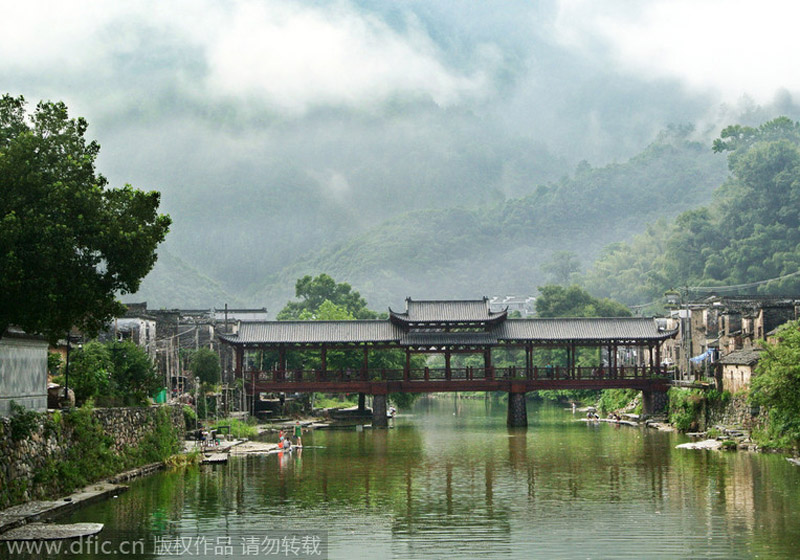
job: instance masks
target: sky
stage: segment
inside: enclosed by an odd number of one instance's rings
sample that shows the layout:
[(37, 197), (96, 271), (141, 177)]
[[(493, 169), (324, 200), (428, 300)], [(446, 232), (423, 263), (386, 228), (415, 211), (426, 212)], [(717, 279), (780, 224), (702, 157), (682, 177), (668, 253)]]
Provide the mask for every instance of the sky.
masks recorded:
[[(163, 207), (175, 220), (166, 248), (225, 285), (240, 289), (259, 281), (259, 277), (333, 238), (355, 233), (407, 210), (458, 204), (473, 205), (525, 194), (534, 186), (567, 174), (583, 159), (596, 166), (632, 157), (669, 124), (694, 123), (697, 137), (705, 142), (743, 113), (758, 107), (793, 108), (800, 84), (794, 53), (800, 52), (800, 36), (795, 29), (800, 4), (773, 0), (556, 0), (536, 2), (374, 1), (181, 0), (163, 1), (7, 1), (0, 22), (0, 90), (35, 103), (41, 99), (61, 100), (90, 123), (88, 135), (102, 145), (98, 166), (115, 187), (126, 183), (163, 193)], [(242, 255), (261, 266), (242, 265)]]

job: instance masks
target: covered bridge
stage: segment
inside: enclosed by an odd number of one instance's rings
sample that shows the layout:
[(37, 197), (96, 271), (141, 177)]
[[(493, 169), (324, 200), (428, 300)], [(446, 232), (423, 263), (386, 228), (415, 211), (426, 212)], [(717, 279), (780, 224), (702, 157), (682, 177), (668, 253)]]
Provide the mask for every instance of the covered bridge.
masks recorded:
[[(380, 408), (385, 409), (385, 395), (392, 392), (491, 391), (501, 390), (510, 392), (509, 424), (518, 425), (528, 422), (511, 410), (521, 402), (524, 415), (524, 392), (541, 389), (626, 387), (649, 390), (665, 385), (664, 372), (660, 365), (661, 343), (677, 334), (677, 330), (666, 330), (666, 321), (655, 318), (574, 318), (508, 319), (507, 311), (491, 312), (487, 300), (408, 300), (402, 313), (389, 309), (389, 319), (344, 321), (278, 321), (238, 322), (234, 334), (219, 334), (220, 342), (233, 346), (236, 357), (236, 373), (254, 392), (356, 392), (374, 395), (375, 422), (380, 424)], [(361, 352), (361, 367), (333, 370), (328, 368), (328, 352), (343, 350)], [(286, 354), (297, 350), (318, 353), (318, 367), (311, 369), (290, 369)], [(384, 350), (400, 351), (405, 360), (392, 369), (375, 367), (370, 361)], [(411, 368), (413, 354), (441, 354), (444, 358), (444, 368)], [(451, 367), (453, 354), (477, 354), (482, 356), (481, 367)], [(518, 350), (520, 360), (495, 368), (492, 354), (500, 349)], [(561, 349), (558, 361), (539, 366), (534, 356), (538, 349)], [(596, 364), (580, 368), (577, 358), (578, 348), (596, 348)], [(252, 356), (272, 351), (278, 358), (266, 367)]]

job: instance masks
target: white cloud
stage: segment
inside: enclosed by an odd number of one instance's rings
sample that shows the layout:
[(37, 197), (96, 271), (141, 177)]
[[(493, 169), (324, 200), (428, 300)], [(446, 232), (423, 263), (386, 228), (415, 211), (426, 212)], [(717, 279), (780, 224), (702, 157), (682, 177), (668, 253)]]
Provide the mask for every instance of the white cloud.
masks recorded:
[(332, 169), (327, 169), (320, 171), (310, 170), (307, 172), (310, 177), (316, 181), (321, 188), (322, 192), (326, 194), (330, 197), (337, 200), (343, 200), (352, 190), (351, 186), (347, 178), (342, 172)]
[(800, 51), (800, 35), (796, 31), (800, 4), (781, 0), (652, 0), (645, 2), (626, 0), (612, 0), (600, 3), (587, 0), (561, 0), (555, 27), (557, 37), (564, 44), (576, 49), (595, 49), (599, 44), (607, 48), (621, 69), (649, 78), (677, 78), (695, 91), (718, 91), (729, 101), (737, 99), (744, 94), (750, 95), (760, 102), (769, 101), (778, 89), (785, 88), (793, 92), (800, 92), (800, 76), (794, 54)]
[[(76, 6), (66, 2), (34, 2), (10, 2), (3, 6), (3, 16), (0, 20), (0, 66), (4, 69), (39, 71), (58, 68), (72, 70), (95, 64), (104, 52), (95, 45), (98, 30), (118, 15), (119, 5), (99, 1), (89, 2)], [(117, 6), (109, 10), (106, 6)]]
[(74, 82), (84, 76), (94, 81), (107, 78), (111, 84), (119, 54), (132, 61), (143, 54), (148, 38), (156, 37), (205, 63), (206, 76), (197, 81), (194, 69), (186, 74), (186, 61), (168, 54), (158, 62), (172, 70), (176, 85), (196, 96), (266, 105), (280, 111), (301, 114), (317, 105), (360, 106), (379, 104), (396, 96), (427, 97), (443, 107), (484, 95), (489, 87), (488, 72), (499, 62), (484, 45), (476, 47), (476, 66), (490, 68), (467, 73), (452, 68), (429, 35), (412, 18), (398, 31), (377, 17), (361, 12), (350, 3), (309, 4), (279, 0), (198, 0), (137, 2), (94, 0), (75, 2), (35, 0), (10, 4), (0, 19), (0, 71), (12, 75), (27, 74), (52, 83), (64, 78)]
[(347, 4), (337, 4), (330, 8), (307, 7), (277, 2), (246, 2), (240, 3), (228, 14), (208, 48), (209, 75), (208, 84), (210, 91), (237, 98), (259, 99), (292, 112), (303, 112), (317, 105), (340, 104), (352, 106), (384, 101), (397, 94), (428, 97), (441, 106), (447, 106), (483, 92), (487, 86), (485, 74), (467, 76), (447, 67), (433, 42), (412, 20), (404, 32), (395, 31), (376, 17), (358, 13)]

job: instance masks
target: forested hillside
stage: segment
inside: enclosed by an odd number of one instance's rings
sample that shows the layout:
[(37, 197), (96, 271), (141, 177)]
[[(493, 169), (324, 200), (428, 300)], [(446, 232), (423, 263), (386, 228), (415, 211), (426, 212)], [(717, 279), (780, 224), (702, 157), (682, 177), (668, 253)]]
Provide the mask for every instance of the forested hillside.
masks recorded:
[[(620, 243), (608, 246), (585, 278), (585, 285), (594, 294), (610, 297), (629, 304), (638, 304), (659, 299), (666, 289), (685, 286), (710, 288), (693, 290), (693, 296), (712, 292), (714, 286), (742, 286), (737, 290), (743, 293), (785, 294), (800, 291), (800, 196), (800, 124), (782, 117), (753, 128), (736, 125), (725, 128), (714, 144), (713, 151), (727, 154), (730, 176), (713, 194), (712, 202), (707, 206), (684, 212), (673, 221), (663, 221), (652, 226), (629, 243)], [(731, 293), (732, 288), (723, 288), (720, 292)]]
[(534, 189), (531, 195), (477, 208), (458, 207), (417, 211), (393, 218), (355, 238), (331, 245), (269, 277), (253, 291), (249, 300), (282, 303), (291, 297), (291, 288), (298, 277), (325, 272), (359, 287), (373, 308), (400, 304), (406, 296), (433, 298), (472, 297), (492, 293), (531, 294), (549, 279), (541, 267), (569, 250), (583, 264), (591, 263), (605, 245), (626, 239), (660, 218), (668, 218), (707, 202), (713, 189), (721, 183), (725, 175), (724, 157), (713, 154), (708, 146), (687, 140), (690, 129), (674, 128), (663, 133), (643, 153), (626, 162), (595, 169), (582, 162), (572, 176)]
[(149, 308), (203, 308), (220, 307), (227, 303), (232, 307), (242, 305), (244, 300), (233, 295), (218, 282), (195, 269), (166, 248), (160, 248), (155, 271), (147, 276), (136, 294), (121, 295), (121, 300), (126, 303), (133, 302), (148, 302)]

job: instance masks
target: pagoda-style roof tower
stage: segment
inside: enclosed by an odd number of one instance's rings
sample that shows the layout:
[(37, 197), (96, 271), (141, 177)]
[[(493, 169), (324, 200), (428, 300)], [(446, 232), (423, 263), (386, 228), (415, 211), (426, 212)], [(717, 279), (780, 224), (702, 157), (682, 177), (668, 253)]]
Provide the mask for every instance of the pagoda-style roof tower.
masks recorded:
[(458, 329), (485, 330), (506, 320), (508, 311), (496, 312), (490, 312), (488, 298), (478, 300), (422, 300), (416, 301), (407, 297), (405, 301), (405, 312), (399, 313), (389, 309), (390, 321), (406, 330), (432, 330), (436, 331)]

